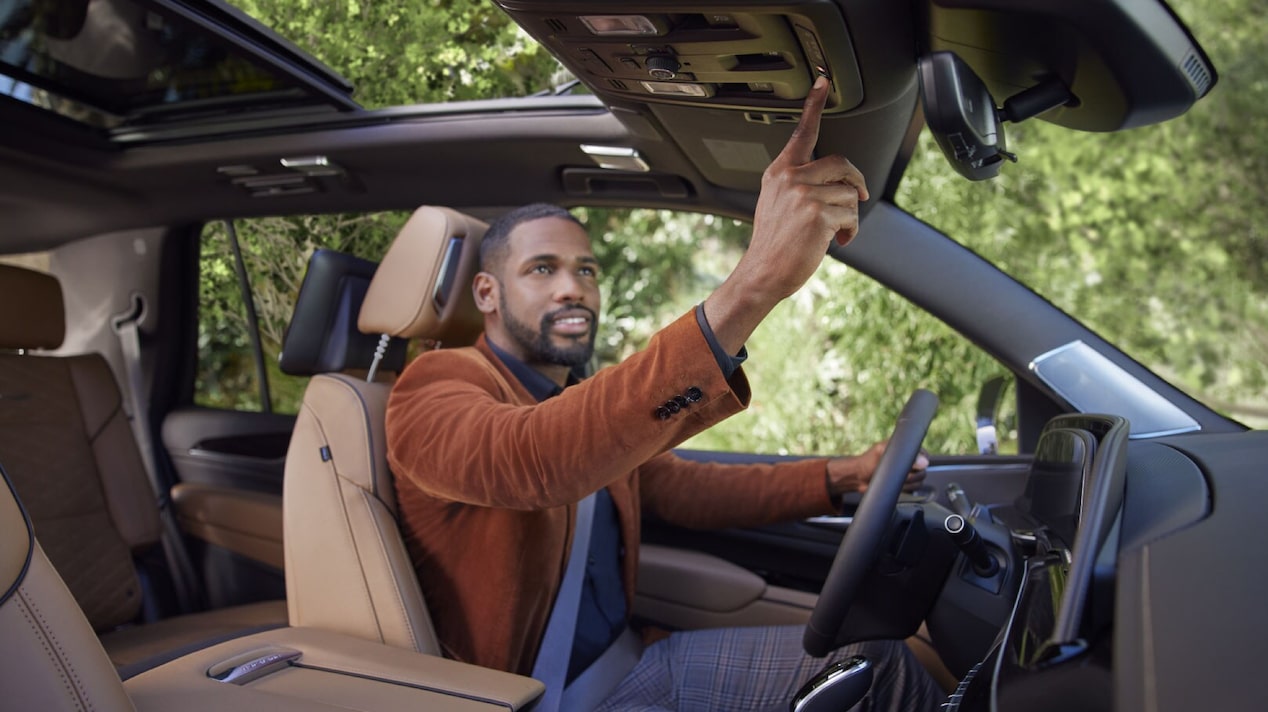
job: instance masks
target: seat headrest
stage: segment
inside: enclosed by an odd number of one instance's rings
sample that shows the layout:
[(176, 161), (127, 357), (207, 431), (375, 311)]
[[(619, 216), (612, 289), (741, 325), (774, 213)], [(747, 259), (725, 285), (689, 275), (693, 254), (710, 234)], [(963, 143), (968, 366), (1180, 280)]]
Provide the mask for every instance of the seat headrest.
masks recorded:
[[(379, 340), (377, 336), (363, 333), (357, 329), (356, 320), (377, 266), (374, 262), (336, 251), (323, 249), (313, 252), (297, 298), (292, 318), (285, 335), (279, 367), (284, 373), (305, 376), (356, 369), (368, 369), (372, 363)], [(405, 364), (407, 341), (393, 338), (379, 366), (380, 371), (399, 372)]]
[(61, 346), (65, 333), (65, 309), (62, 291), (57, 278), (49, 274), (10, 265), (0, 265), (0, 349), (55, 349)]
[(438, 341), (447, 346), (470, 345), (483, 330), (483, 316), (475, 306), (471, 285), (478, 266), (479, 242), (487, 228), (486, 223), (448, 208), (425, 206), (415, 211), (392, 243), (371, 283), (360, 313), (358, 325), (362, 332)]

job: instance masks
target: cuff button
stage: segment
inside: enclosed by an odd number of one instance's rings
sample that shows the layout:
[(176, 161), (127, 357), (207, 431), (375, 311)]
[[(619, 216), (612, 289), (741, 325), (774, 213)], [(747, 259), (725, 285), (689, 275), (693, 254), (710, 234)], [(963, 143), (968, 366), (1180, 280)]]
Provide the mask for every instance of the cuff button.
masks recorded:
[(700, 401), (703, 397), (703, 393), (701, 389), (695, 386), (692, 386), (685, 391), (685, 397), (689, 402), (694, 403)]

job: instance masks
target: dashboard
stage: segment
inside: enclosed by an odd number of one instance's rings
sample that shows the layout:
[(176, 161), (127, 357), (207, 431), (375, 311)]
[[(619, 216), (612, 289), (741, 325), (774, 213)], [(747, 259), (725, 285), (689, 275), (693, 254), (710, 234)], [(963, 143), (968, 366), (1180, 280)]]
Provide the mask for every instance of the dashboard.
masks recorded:
[(962, 680), (944, 709), (1040, 712), (1047, 710), (1119, 710), (1246, 709), (1258, 706), (1264, 697), (1256, 685), (1258, 653), (1268, 622), (1261, 600), (1266, 559), (1260, 537), (1247, 535), (1246, 524), (1257, 521), (1268, 496), (1268, 433), (1256, 432), (1131, 440), (1128, 421), (1115, 416), (1063, 415), (1045, 426), (1023, 494), (1012, 502), (976, 508), (974, 522), (986, 543), (1009, 564), (990, 587), (963, 575), (951, 578), (929, 620), (936, 642), (961, 634), (972, 640), (971, 618), (997, 623), (985, 654), (947, 661)]

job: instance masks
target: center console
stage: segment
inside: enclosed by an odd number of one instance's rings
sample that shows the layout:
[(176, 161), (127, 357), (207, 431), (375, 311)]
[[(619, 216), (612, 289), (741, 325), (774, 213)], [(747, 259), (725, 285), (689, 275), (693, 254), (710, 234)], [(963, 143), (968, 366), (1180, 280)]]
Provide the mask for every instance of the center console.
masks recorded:
[(189, 654), (125, 681), (125, 687), (138, 712), (153, 710), (267, 712), (356, 710), (360, 712), (471, 712), (528, 710), (545, 690), (536, 680), (310, 628), (284, 628), (240, 638)]

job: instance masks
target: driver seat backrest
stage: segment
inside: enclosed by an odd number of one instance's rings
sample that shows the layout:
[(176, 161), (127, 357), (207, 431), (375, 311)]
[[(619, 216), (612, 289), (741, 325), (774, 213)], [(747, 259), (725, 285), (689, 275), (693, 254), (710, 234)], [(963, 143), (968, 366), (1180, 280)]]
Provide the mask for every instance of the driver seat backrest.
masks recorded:
[[(299, 412), (286, 459), (283, 500), (285, 561), (290, 624), (334, 631), (419, 652), (440, 655), (439, 645), (409, 556), (399, 530), (394, 485), (387, 463), (384, 423), (388, 395), (397, 373), (403, 368), (405, 339), (420, 338), (441, 346), (471, 345), (484, 327), (470, 291), (485, 223), (452, 210), (426, 205), (413, 213), (379, 265), (336, 253), (315, 254), (296, 303), (296, 312), (285, 339), (281, 366), (285, 372), (312, 375)], [(381, 343), (384, 355), (375, 365), (375, 354)]]

